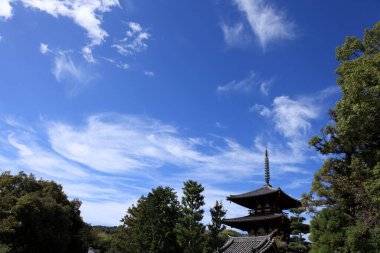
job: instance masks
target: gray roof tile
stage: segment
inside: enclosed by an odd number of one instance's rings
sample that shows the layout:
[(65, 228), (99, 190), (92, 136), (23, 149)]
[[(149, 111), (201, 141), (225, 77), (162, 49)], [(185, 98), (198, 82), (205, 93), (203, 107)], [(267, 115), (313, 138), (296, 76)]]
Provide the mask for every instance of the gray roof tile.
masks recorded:
[(257, 253), (278, 252), (277, 248), (270, 234), (266, 236), (257, 236), (251, 237), (253, 236), (239, 237), (230, 237), (226, 244), (217, 251), (220, 253)]

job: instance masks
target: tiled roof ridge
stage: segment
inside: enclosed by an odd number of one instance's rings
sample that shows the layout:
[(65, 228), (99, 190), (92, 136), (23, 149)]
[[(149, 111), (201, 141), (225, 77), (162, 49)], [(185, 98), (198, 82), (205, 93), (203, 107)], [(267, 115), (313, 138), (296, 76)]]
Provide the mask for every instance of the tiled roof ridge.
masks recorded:
[(235, 238), (228, 235), (228, 240), (225, 245), (220, 248), (219, 248), (217, 252), (222, 252), (229, 247), (234, 243), (234, 242), (233, 238)]
[(265, 236), (264, 240), (263, 240), (258, 244), (256, 248), (257, 248), (261, 251), (258, 252), (262, 252), (263, 251), (259, 249), (263, 247), (261, 246), (267, 243), (265, 242), (268, 242), (268, 238), (266, 237)]
[[(276, 189), (270, 186), (263, 186), (261, 188), (244, 193), (241, 194), (231, 195), (227, 198), (244, 198), (245, 196), (250, 197), (250, 195), (256, 196), (260, 196), (270, 194), (272, 194), (281, 190), (282, 192), (281, 188), (278, 188)], [(268, 188), (271, 191), (267, 191), (265, 192)], [(260, 193), (260, 191), (264, 191), (264, 192)]]
[(275, 189), (269, 186), (264, 186), (260, 188), (255, 190), (240, 194), (235, 195), (231, 195), (226, 199), (234, 202), (240, 199), (248, 199), (252, 198), (261, 197), (269, 195), (274, 195), (278, 194), (278, 196), (282, 195), (285, 199), (289, 199), (290, 201), (294, 201), (300, 204), (300, 200), (297, 199), (291, 196), (284, 191), (279, 187)]
[(259, 252), (260, 253), (264, 252), (271, 247), (274, 242), (274, 241), (275, 240), (272, 239), (268, 240), (266, 244)]
[(224, 251), (229, 249), (234, 243), (244, 243), (250, 241), (255, 241), (258, 243), (254, 245), (255, 246), (251, 245), (251, 250), (257, 250), (254, 252), (260, 253), (264, 253), (273, 245), (274, 241), (272, 237), (273, 237), (273, 233), (270, 234), (261, 236), (244, 236), (234, 237), (228, 236), (228, 240), (224, 246), (220, 248), (217, 252), (224, 252)]

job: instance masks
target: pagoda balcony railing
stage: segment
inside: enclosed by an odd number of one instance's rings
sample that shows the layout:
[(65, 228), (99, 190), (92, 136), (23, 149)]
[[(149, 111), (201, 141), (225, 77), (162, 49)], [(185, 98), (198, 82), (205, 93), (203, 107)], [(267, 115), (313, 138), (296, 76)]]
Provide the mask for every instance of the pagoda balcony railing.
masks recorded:
[(248, 215), (250, 216), (263, 215), (274, 214), (274, 213), (278, 214), (282, 214), (286, 216), (287, 218), (289, 213), (287, 212), (282, 211), (284, 210), (274, 210), (276, 211), (270, 210), (258, 211), (258, 212), (254, 210), (248, 210)]

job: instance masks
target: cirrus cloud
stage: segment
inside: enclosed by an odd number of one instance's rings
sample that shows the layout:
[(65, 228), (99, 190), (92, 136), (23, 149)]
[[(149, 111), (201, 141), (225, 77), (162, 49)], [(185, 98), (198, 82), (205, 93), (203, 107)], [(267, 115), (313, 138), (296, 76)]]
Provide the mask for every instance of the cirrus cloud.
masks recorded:
[[(83, 124), (71, 124), (60, 121), (42, 120), (43, 128), (30, 130), (15, 118), (0, 123), (0, 128), (5, 135), (0, 135), (0, 168), (10, 169), (14, 172), (22, 169), (62, 184), (65, 190), (71, 198), (80, 197), (83, 202), (82, 210), (87, 222), (92, 222), (110, 225), (118, 224), (123, 212), (143, 194), (147, 193), (150, 189), (159, 185), (168, 185), (180, 192), (183, 181), (191, 178), (204, 184), (207, 190), (207, 207), (211, 207), (216, 199), (220, 200), (232, 191), (223, 188), (226, 182), (234, 183), (254, 177), (263, 178), (263, 152), (267, 143), (263, 144), (260, 140), (256, 140), (253, 146), (247, 148), (231, 138), (218, 136), (198, 137), (188, 137), (181, 128), (146, 116), (107, 113), (89, 116)], [(294, 174), (302, 171), (302, 164), (305, 160), (305, 155), (293, 154), (292, 150), (286, 149), (275, 143), (269, 144), (271, 155), (271, 168), (277, 176), (288, 172)], [(233, 214), (234, 206), (228, 206)]]
[[(291, 39), (295, 37), (295, 33), (294, 30), (295, 24), (288, 20), (284, 11), (279, 10), (278, 8), (270, 4), (266, 1), (260, 0), (234, 0), (234, 4), (238, 7), (239, 11), (243, 13), (245, 18), (244, 22), (248, 23), (252, 33), (256, 36), (261, 47), (265, 49), (267, 45), (271, 42), (283, 39)], [(231, 27), (224, 24), (221, 26), (224, 34), (224, 38), (227, 44), (231, 46), (240, 46), (246, 44), (250, 39), (250, 33), (243, 27), (242, 21)]]

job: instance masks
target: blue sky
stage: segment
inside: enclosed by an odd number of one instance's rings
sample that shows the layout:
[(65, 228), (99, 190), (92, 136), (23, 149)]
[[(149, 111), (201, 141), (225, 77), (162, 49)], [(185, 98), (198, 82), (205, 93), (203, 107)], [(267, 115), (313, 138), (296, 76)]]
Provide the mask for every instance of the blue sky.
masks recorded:
[(307, 1), (221, 0), (194, 1), (148, 0), (0, 0), (0, 170), (16, 173), (21, 170), (61, 183), (70, 198), (79, 198), (83, 203), (81, 210), (85, 221), (92, 224), (117, 225), (127, 209), (143, 194), (160, 185), (173, 187), (181, 197), (182, 181), (194, 179), (205, 185), (206, 209), (210, 208), (216, 200), (223, 200), (230, 217), (246, 215), (247, 211), (224, 200), (227, 195), (245, 192), (264, 185), (264, 149), (269, 148), (272, 184), (298, 198), (309, 189), (314, 174), (324, 160), (306, 144), (329, 120), (327, 112), (340, 97), (334, 71), (338, 64), (335, 59), (335, 48), (343, 43), (345, 36), (352, 35), (361, 37), (365, 28), (373, 26), (380, 18), (380, 2), (374, 0), (354, 1)]

